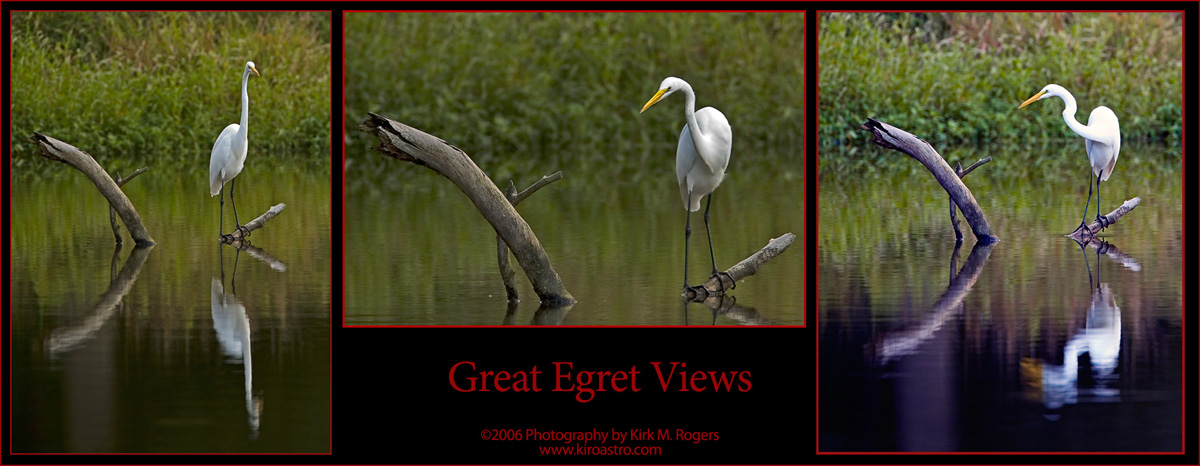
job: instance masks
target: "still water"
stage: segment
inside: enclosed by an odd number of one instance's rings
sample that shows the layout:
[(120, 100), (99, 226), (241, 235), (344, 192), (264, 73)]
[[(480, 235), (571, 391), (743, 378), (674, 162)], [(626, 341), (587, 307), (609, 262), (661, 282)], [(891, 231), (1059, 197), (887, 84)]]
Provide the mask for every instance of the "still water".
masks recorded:
[[(428, 169), (370, 152), (346, 173), (348, 179), (363, 171), (391, 171), (397, 181), (384, 190), (348, 189), (346, 204), (346, 325), (723, 325), (804, 324), (804, 214), (802, 148), (797, 147), (733, 158), (712, 203), (711, 225), (717, 265), (722, 271), (762, 248), (769, 240), (791, 231), (797, 236), (793, 246), (754, 275), (740, 282), (724, 301), (684, 306), (682, 299), (685, 213), (674, 178), (674, 147), (665, 147), (661, 158), (640, 169), (604, 167), (605, 172), (573, 169), (568, 158), (561, 164), (546, 164), (543, 172), (522, 174), (515, 180), (519, 190), (560, 169), (565, 178), (544, 188), (517, 207), (545, 248), (555, 268), (578, 303), (568, 309), (539, 309), (538, 298), (514, 259), (520, 304), (509, 307), (497, 264), (496, 233), (470, 202), (453, 184)], [(693, 213), (689, 281), (708, 278), (712, 270), (702, 212)], [(635, 180), (614, 170), (646, 174)]]
[[(1062, 236), (1079, 224), (1087, 192), (1082, 142), (1025, 148), (1065, 159), (1044, 167), (1006, 166), (1016, 153), (964, 148), (947, 155), (951, 161), (991, 156), (995, 159), (966, 178), (1001, 243), (979, 248), (964, 221), (966, 240), (961, 250), (955, 250), (946, 195), (923, 167), (890, 169), (853, 181), (822, 177), (820, 187), (819, 290), (819, 447), (821, 451), (1180, 451), (1182, 447), (1182, 187), (1178, 148), (1130, 145), (1123, 149), (1113, 177), (1101, 185), (1105, 214), (1136, 195), (1143, 203), (1100, 236), (1102, 241), (1082, 246)], [(860, 149), (859, 157), (905, 157), (897, 152)]]
[[(115, 249), (105, 201), (90, 182), (73, 170), (44, 177), (18, 176), (12, 184), (11, 353), (12, 357), (13, 452), (328, 452), (330, 443), (330, 318), (331, 298), (330, 185), (329, 176), (249, 166), (237, 179), (238, 216), (246, 223), (280, 202), (287, 209), (249, 237), (251, 246), (242, 250), (218, 244), (218, 199), (208, 197), (205, 174), (183, 175), (153, 168), (124, 187), (157, 244), (151, 248), (135, 248), (122, 227), (126, 245)], [(227, 199), (225, 228), (232, 229), (232, 207)]]

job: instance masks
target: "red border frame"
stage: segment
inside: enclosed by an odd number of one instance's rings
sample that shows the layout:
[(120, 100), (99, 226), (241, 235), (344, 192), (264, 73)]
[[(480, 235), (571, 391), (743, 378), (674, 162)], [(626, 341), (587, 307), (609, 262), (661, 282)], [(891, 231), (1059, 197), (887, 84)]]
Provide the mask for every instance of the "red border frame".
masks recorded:
[[(199, 456), (215, 455), (220, 456), (240, 455), (263, 456), (331, 456), (333, 452), (333, 382), (332, 377), (333, 355), (333, 303), (331, 299), (329, 311), (329, 351), (329, 407), (328, 411), (329, 433), (327, 452), (300, 452), (280, 453), (258, 452), (138, 452), (132, 453), (110, 452), (14, 452), (12, 436), (14, 429), (12, 411), (8, 412), (8, 454), (15, 457), (20, 456)], [(5, 32), (11, 45), (12, 32), (11, 15), (15, 13), (28, 12), (68, 11), (73, 12), (116, 12), (127, 11), (150, 12), (189, 12), (212, 13), (239, 12), (259, 12), (280, 13), (289, 12), (328, 13), (330, 17), (330, 28), (334, 22), (333, 10), (255, 10), (78, 10), (74, 9), (58, 10), (40, 10), (14, 9), (9, 11), (9, 30)], [(8, 326), (7, 345), (4, 349), (7, 353), (9, 365), (8, 382), (9, 407), (13, 406), (12, 393), (12, 328), (11, 321), (12, 297), (9, 293), (9, 321), (4, 323)], [(9, 207), (9, 223), (11, 223), (12, 148), (10, 139), (8, 147), (9, 179), (6, 184)], [(331, 113), (329, 129), (330, 133), (329, 157), (332, 165), (333, 157), (333, 139), (335, 135)], [(5, 60), (5, 78), (10, 83), (9, 102), (12, 102), (11, 79), (11, 60)], [(331, 112), (335, 110), (333, 96), (333, 83), (331, 78), (329, 86)], [(11, 256), (7, 265), (7, 278), (11, 287)], [(335, 57), (330, 53), (329, 72), (332, 73)], [(8, 239), (10, 256), (12, 247), (11, 230)], [(333, 284), (333, 269), (331, 265), (329, 285)], [(334, 180), (334, 167), (331, 166), (330, 183)], [(330, 245), (331, 255), (334, 248)], [(329, 231), (332, 235), (332, 224)]]
[[(800, 303), (804, 308), (804, 323), (797, 325), (766, 325), (760, 326), (726, 325), (691, 326), (675, 325), (488, 325), (420, 325), (404, 324), (350, 325), (346, 324), (345, 294), (345, 265), (343, 260), (342, 289), (342, 327), (347, 329), (364, 328), (523, 328), (665, 328), (806, 328), (810, 314), (805, 303)], [(438, 13), (455, 12), (478, 13), (508, 12), (525, 13), (587, 13), (598, 12), (621, 13), (680, 13), (674, 10), (562, 10), (556, 9), (532, 10), (486, 9), (484, 10), (342, 10), (342, 56), (345, 57), (346, 15), (352, 13)], [(813, 13), (806, 10), (688, 10), (687, 13), (799, 13), (805, 15)], [(800, 159), (804, 165), (804, 178), (801, 189), (805, 191), (808, 179), (807, 166), (807, 129), (802, 140), (805, 150)], [(343, 169), (342, 226), (342, 234), (345, 239), (346, 192)], [(345, 77), (346, 63), (343, 57), (343, 115), (342, 128), (345, 128)], [(801, 118), (807, 123), (807, 87), (803, 95), (804, 103)], [(804, 203), (805, 209), (801, 225), (802, 229), (807, 229), (808, 203)], [(804, 289), (806, 302), (809, 295), (807, 272), (805, 268)], [(342, 167), (345, 167), (345, 138), (342, 138), (343, 147), (342, 156)], [(808, 32), (806, 27), (805, 34), (805, 51), (807, 56), (807, 36)], [(803, 244), (804, 252), (807, 265), (808, 252)], [(345, 241), (342, 241), (343, 257), (345, 257)], [(806, 232), (802, 230), (802, 238), (807, 239)]]
[[(915, 455), (1081, 455), (1089, 456), (1106, 455), (1161, 455), (1182, 456), (1187, 454), (1187, 412), (1186, 369), (1187, 365), (1186, 312), (1186, 292), (1182, 293), (1181, 299), (1182, 333), (1183, 337), (1181, 345), (1182, 358), (1181, 389), (1181, 452), (1009, 452), (999, 451), (957, 452), (920, 451), (844, 452), (821, 451), (819, 428), (820, 413), (819, 396), (820, 349), (819, 300), (819, 272), (813, 276), (817, 282), (818, 295), (814, 298), (815, 355), (817, 400), (816, 407), (816, 455), (843, 456), (865, 455), (869, 456), (890, 455), (910, 456)], [(1187, 25), (1190, 18), (1186, 10), (978, 10), (851, 10), (813, 10), (814, 19), (817, 24), (817, 48), (814, 52), (814, 70), (819, 78), (820, 51), (819, 46), (819, 21), (824, 13), (946, 13), (951, 12), (974, 13), (1013, 13), (1020, 12), (1057, 13), (1181, 13), (1183, 20), (1181, 27), (1182, 47), (1181, 90), (1182, 103), (1186, 109), (1186, 95)], [(1184, 215), (1183, 219), (1186, 226), (1186, 158), (1187, 138), (1186, 111), (1181, 118), (1184, 131), (1181, 137), (1181, 176), (1183, 183), (1181, 198)], [(1181, 274), (1182, 290), (1186, 290), (1186, 240), (1183, 245), (1185, 265)], [(815, 82), (818, 119), (815, 126), (819, 127), (819, 79)], [(817, 249), (819, 243), (813, 242), (813, 250)], [(819, 236), (819, 220), (815, 227)], [(819, 143), (815, 150), (819, 154)], [(819, 217), (819, 196), (817, 204)], [(816, 189), (819, 194), (819, 181)]]

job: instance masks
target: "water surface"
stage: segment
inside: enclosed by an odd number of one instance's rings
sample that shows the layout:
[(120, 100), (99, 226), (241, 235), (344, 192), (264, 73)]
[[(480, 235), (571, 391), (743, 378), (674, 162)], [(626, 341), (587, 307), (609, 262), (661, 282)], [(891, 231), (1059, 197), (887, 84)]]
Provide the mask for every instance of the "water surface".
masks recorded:
[[(995, 160), (966, 178), (1001, 243), (978, 248), (965, 222), (966, 243), (955, 251), (946, 195), (923, 167), (887, 169), (855, 180), (823, 176), (820, 186), (819, 285), (819, 446), (821, 451), (1180, 451), (1182, 447), (1182, 186), (1177, 149), (1130, 144), (1123, 149), (1113, 177), (1101, 186), (1105, 214), (1133, 196), (1141, 196), (1142, 204), (1101, 235), (1101, 241), (1082, 246), (1062, 236), (1080, 223), (1087, 192), (1082, 142), (1065, 143), (1006, 151), (966, 148), (949, 149), (951, 161), (993, 156)], [(1039, 167), (1011, 166), (1019, 151), (1039, 151), (1064, 160)], [(895, 152), (859, 149), (858, 157), (905, 157)]]
[[(218, 199), (207, 196), (206, 174), (167, 173), (157, 166), (124, 187), (157, 244), (151, 248), (135, 248), (122, 227), (126, 245), (115, 249), (105, 201), (90, 182), (73, 170), (40, 177), (19, 175), (12, 184), (12, 390), (13, 452), (328, 452), (330, 443), (330, 189), (329, 176), (264, 168), (261, 163), (237, 177), (238, 215), (244, 224), (277, 203), (287, 203), (285, 211), (249, 237), (252, 246), (244, 249), (218, 245)], [(226, 200), (226, 230), (233, 229), (232, 205)]]
[[(518, 210), (535, 232), (567, 288), (579, 302), (570, 309), (539, 309), (537, 297), (513, 258), (521, 304), (509, 308), (498, 268), (495, 233), (469, 200), (453, 184), (428, 169), (368, 152), (364, 158), (369, 167), (353, 166), (347, 176), (363, 170), (386, 170), (398, 173), (392, 186), (348, 191), (346, 202), (346, 325), (470, 325), (537, 324), (590, 325), (679, 325), (804, 324), (803, 245), (804, 211), (802, 153), (798, 147), (734, 157), (712, 203), (711, 226), (717, 265), (722, 271), (765, 246), (769, 240), (789, 232), (798, 235), (793, 246), (755, 275), (742, 281), (724, 302), (690, 305), (685, 312), (682, 300), (685, 213), (674, 176), (674, 147), (664, 147), (661, 159), (646, 167), (572, 167), (570, 159), (545, 165), (541, 172), (520, 175), (516, 182), (521, 190), (543, 176), (562, 169), (565, 178), (546, 187), (519, 205)], [(712, 269), (702, 212), (693, 213), (689, 281), (707, 279)], [(643, 174), (632, 180), (627, 175), (631, 171)]]

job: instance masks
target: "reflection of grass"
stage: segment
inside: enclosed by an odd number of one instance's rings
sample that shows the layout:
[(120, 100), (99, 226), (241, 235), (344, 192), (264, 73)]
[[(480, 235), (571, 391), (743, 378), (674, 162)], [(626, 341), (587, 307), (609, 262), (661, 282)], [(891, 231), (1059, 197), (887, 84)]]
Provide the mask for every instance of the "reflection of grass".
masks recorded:
[(1110, 106), (1119, 116), (1124, 140), (1149, 139), (1179, 143), (1182, 132), (1181, 16), (1177, 14), (1038, 14), (833, 14), (820, 17), (820, 138), (823, 144), (866, 138), (858, 127), (868, 117), (874, 117), (933, 141), (990, 141), (999, 139), (1076, 138), (1061, 121), (1062, 102), (1057, 100), (1017, 112), (1016, 105), (1051, 82), (1061, 84), (1074, 93), (1081, 109), (1076, 116), (1085, 123), (1091, 109), (1101, 105)]
[[(910, 299), (915, 303), (931, 304), (944, 289), (949, 272), (948, 259), (955, 239), (948, 218), (948, 198), (930, 174), (915, 161), (905, 160), (914, 170), (887, 170), (865, 177), (826, 177), (818, 185), (819, 198), (818, 249), (820, 253), (822, 302), (836, 302), (863, 293), (871, 294), (872, 313), (904, 312), (913, 303), (897, 304), (898, 298)], [(1060, 237), (1079, 224), (1087, 194), (1081, 155), (1062, 157), (1070, 171), (1048, 170), (992, 170), (997, 163), (1013, 156), (1008, 152), (965, 152), (974, 157), (992, 155), (995, 161), (972, 173), (966, 180), (1001, 242), (989, 261), (1002, 265), (988, 265), (992, 280), (1030, 284), (1022, 294), (1053, 296), (1056, 290), (1078, 283), (1045, 283), (1046, 265), (1079, 260), (1069, 240)], [(1123, 166), (1119, 162), (1117, 174), (1103, 185), (1103, 207), (1105, 214), (1130, 197), (1141, 196), (1143, 204), (1103, 234), (1107, 240), (1144, 263), (1145, 268), (1175, 266), (1182, 243), (1182, 182), (1179, 169), (1157, 164)], [(1155, 152), (1177, 151), (1159, 146), (1132, 146), (1130, 150), (1148, 160), (1165, 157)], [(961, 223), (966, 238), (960, 262), (975, 242), (966, 223)], [(1073, 144), (1047, 147), (1049, 152), (1083, 149)], [(1177, 280), (1159, 285), (1181, 290)], [(1096, 205), (1093, 197), (1089, 215), (1095, 215)], [(900, 297), (897, 289), (916, 296)], [(1110, 261), (1104, 266), (1120, 269)]]
[[(355, 128), (369, 112), (380, 112), (443, 138), (463, 149), (482, 165), (495, 167), (488, 172), (501, 178), (513, 173), (575, 168), (589, 170), (612, 165), (627, 167), (626, 177), (640, 177), (638, 168), (674, 154), (674, 145), (683, 124), (681, 98), (675, 97), (666, 108), (637, 113), (665, 76), (678, 76), (692, 83), (698, 95), (698, 107), (713, 105), (728, 115), (735, 132), (734, 150), (750, 152), (773, 143), (801, 145), (803, 130), (803, 14), (720, 14), (524, 13), (478, 14), (403, 13), (399, 14), (348, 14), (346, 29), (346, 130), (351, 143), (347, 159), (356, 159), (370, 139)], [(354, 161), (346, 175), (349, 183), (379, 177), (371, 161)], [(671, 143), (666, 156), (657, 144)]]
[(239, 120), (241, 72), (244, 63), (253, 59), (262, 75), (249, 83), (251, 154), (292, 153), (291, 163), (304, 162), (325, 166), (329, 155), (330, 89), (329, 15), (325, 13), (254, 13), (38, 12), (13, 14), (12, 41), (13, 130), (10, 139), (16, 169), (37, 170), (47, 165), (34, 158), (35, 147), (24, 140), (35, 130), (74, 144), (98, 157), (106, 155), (149, 162), (186, 161), (189, 168), (207, 170), (207, 158), (216, 137), (226, 125)]
[[(15, 284), (29, 287), (34, 296), (51, 304), (76, 299), (89, 306), (109, 283), (109, 262), (114, 246), (106, 202), (89, 182), (79, 176), (74, 179), (40, 180), (34, 185), (13, 185), (12, 245), (14, 277), (23, 277)], [(329, 303), (330, 235), (332, 216), (330, 203), (331, 187), (326, 177), (284, 172), (265, 173), (238, 188), (238, 207), (242, 222), (252, 219), (280, 201), (289, 204), (286, 210), (250, 238), (252, 242), (288, 265), (288, 280), (276, 278), (268, 267), (243, 253), (239, 260), (239, 283), (256, 283), (255, 276), (265, 278), (251, 288), (257, 296), (277, 297), (262, 313), (286, 316), (290, 309), (287, 295), (320, 296), (320, 302)], [(149, 172), (130, 182), (125, 189), (157, 242), (137, 285), (126, 299), (168, 308), (189, 309), (206, 315), (209, 278), (219, 275), (218, 250), (225, 255), (225, 267), (232, 269), (234, 254), (232, 248), (217, 246), (218, 200), (198, 191), (172, 189), (190, 182), (187, 177), (149, 177)], [(126, 241), (118, 268), (130, 251), (128, 232), (122, 224), (122, 234)], [(234, 219), (227, 199), (225, 227), (229, 228)], [(163, 312), (163, 319), (185, 318), (189, 316)]]
[[(346, 261), (346, 299), (348, 320), (358, 323), (374, 318), (426, 323), (498, 323), (503, 315), (503, 290), (497, 269), (494, 231), (458, 189), (426, 168), (404, 163), (390, 170), (410, 180), (388, 192), (361, 190), (346, 197)], [(681, 285), (685, 218), (672, 171), (673, 160), (662, 159), (658, 165), (664, 171), (636, 182), (627, 180), (597, 186), (597, 180), (612, 180), (611, 173), (565, 173), (564, 179), (545, 188), (521, 204), (519, 210), (539, 238), (568, 289), (580, 302), (568, 317), (568, 323), (633, 325), (670, 322), (680, 303), (676, 290)], [(765, 159), (730, 172), (712, 203), (712, 229), (716, 259), (721, 267), (728, 267), (763, 247), (769, 239), (790, 231), (798, 236), (796, 244), (733, 292), (741, 304), (757, 308), (772, 321), (791, 324), (802, 323), (804, 296), (804, 216), (803, 179), (795, 172), (768, 155)], [(692, 214), (690, 271), (692, 279), (707, 277), (710, 265), (702, 212)], [(514, 262), (523, 310), (535, 295), (518, 266)], [(494, 304), (495, 319), (474, 320), (471, 312)], [(522, 176), (517, 182), (522, 188), (541, 175)], [(491, 294), (493, 304), (471, 305)]]

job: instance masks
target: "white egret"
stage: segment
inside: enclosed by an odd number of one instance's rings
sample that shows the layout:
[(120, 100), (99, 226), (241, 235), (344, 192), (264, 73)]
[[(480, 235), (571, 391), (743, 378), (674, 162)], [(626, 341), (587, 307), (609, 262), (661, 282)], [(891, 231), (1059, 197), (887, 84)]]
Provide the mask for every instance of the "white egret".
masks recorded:
[[(1121, 140), (1118, 119), (1112, 110), (1104, 106), (1097, 107), (1090, 113), (1087, 126), (1079, 123), (1075, 118), (1077, 107), (1075, 99), (1069, 91), (1056, 84), (1048, 84), (1039, 92), (1022, 103), (1018, 108), (1022, 108), (1036, 101), (1054, 96), (1061, 98), (1066, 106), (1062, 114), (1065, 121), (1069, 128), (1085, 139), (1085, 144), (1093, 174), (1096, 176), (1097, 218), (1103, 228), (1107, 227), (1107, 221), (1100, 213), (1100, 195), (1099, 186), (1101, 181), (1107, 181), (1113, 172), (1119, 153)], [(1089, 196), (1081, 224), (1076, 230), (1087, 229), (1086, 218), (1092, 192), (1091, 178), (1089, 175)]]
[(234, 178), (242, 171), (247, 153), (248, 113), (248, 101), (247, 85), (250, 74), (259, 75), (253, 62), (249, 61), (245, 66), (242, 81), (242, 92), (241, 117), (240, 124), (234, 123), (227, 126), (220, 134), (216, 140), (212, 149), (210, 161), (210, 188), (211, 196), (221, 195), (221, 234), (224, 235), (223, 224), (223, 209), (224, 197), (221, 191), (222, 187), (227, 181), (231, 184), (230, 195), (231, 201), (234, 205), (235, 221), (238, 229), (244, 229), (237, 217), (236, 206), (234, 199)]
[(687, 213), (687, 221), (685, 229), (685, 249), (684, 286), (688, 289), (687, 268), (688, 240), (690, 236), (690, 213), (699, 210), (701, 197), (708, 195), (704, 217), (709, 243), (714, 276), (724, 276), (733, 281), (726, 273), (717, 271), (709, 226), (709, 209), (711, 205), (712, 193), (722, 181), (730, 159), (732, 136), (731, 126), (725, 116), (717, 109), (709, 106), (695, 112), (695, 95), (691, 86), (683, 80), (675, 77), (668, 77), (661, 82), (658, 92), (643, 106), (642, 113), (659, 101), (677, 91), (682, 91), (685, 96), (685, 115), (687, 122), (681, 132), (676, 155), (676, 172), (684, 208)]

